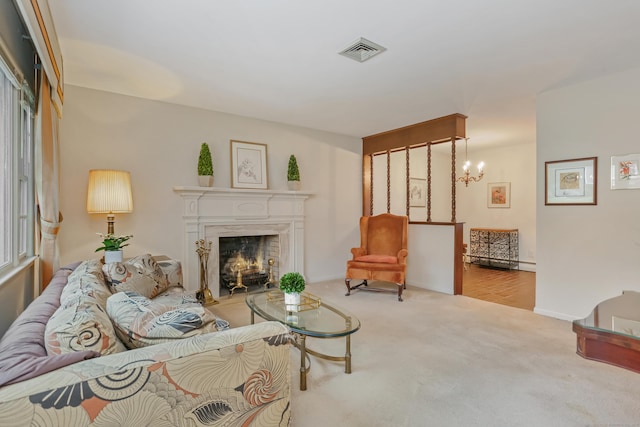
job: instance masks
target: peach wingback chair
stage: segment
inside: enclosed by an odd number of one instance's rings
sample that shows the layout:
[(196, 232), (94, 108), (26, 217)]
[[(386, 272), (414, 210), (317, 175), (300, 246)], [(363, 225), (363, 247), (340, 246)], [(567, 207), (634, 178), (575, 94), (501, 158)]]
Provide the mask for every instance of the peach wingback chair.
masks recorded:
[[(402, 292), (405, 287), (406, 259), (408, 254), (407, 245), (408, 217), (395, 215), (386, 213), (375, 216), (365, 216), (360, 218), (360, 232), (361, 240), (360, 247), (351, 249), (353, 259), (348, 261), (345, 282), (347, 289), (346, 297), (350, 295), (352, 290), (365, 286), (360, 290), (381, 291), (395, 291), (387, 289), (368, 287), (368, 280), (375, 280), (396, 283), (398, 300), (402, 302)], [(362, 279), (363, 283), (353, 286), (349, 285), (352, 279)]]

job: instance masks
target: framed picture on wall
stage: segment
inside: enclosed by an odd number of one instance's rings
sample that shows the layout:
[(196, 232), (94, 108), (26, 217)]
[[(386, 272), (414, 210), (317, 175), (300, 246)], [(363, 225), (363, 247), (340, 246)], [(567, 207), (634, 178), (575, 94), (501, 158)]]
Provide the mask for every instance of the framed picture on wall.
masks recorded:
[(231, 182), (233, 188), (268, 189), (267, 172), (267, 145), (263, 144), (240, 141), (230, 140), (231, 158)]
[(575, 159), (554, 161), (549, 161), (545, 162), (545, 205), (597, 205), (597, 157)]
[(487, 193), (488, 201), (488, 208), (510, 208), (510, 182), (499, 182), (497, 183), (488, 183), (488, 189)]
[(410, 178), (409, 194), (410, 202), (410, 207), (426, 207), (426, 179), (416, 178)]
[(640, 189), (640, 154), (629, 154), (631, 155), (615, 156), (611, 156), (611, 190), (628, 189)]

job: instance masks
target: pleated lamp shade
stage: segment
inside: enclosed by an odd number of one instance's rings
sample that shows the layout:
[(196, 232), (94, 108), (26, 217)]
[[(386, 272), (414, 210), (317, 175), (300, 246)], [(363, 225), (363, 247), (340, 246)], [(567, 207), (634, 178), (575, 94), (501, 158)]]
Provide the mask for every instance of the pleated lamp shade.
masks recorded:
[[(129, 171), (109, 170), (90, 170), (87, 194), (87, 213), (108, 213), (108, 219), (113, 220), (113, 214), (118, 213), (129, 213), (133, 211), (133, 204), (130, 175)], [(113, 226), (111, 222), (108, 229), (108, 234), (113, 234)]]

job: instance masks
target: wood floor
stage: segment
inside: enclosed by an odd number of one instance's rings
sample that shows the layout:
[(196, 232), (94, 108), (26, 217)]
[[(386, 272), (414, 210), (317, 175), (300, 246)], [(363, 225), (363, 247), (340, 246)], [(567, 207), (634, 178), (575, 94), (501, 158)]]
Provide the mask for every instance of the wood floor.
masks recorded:
[(535, 273), (531, 272), (514, 270), (500, 270), (484, 268), (476, 265), (468, 265), (469, 269), (464, 271), (463, 280), (463, 295), (487, 301), (532, 311), (535, 305)]

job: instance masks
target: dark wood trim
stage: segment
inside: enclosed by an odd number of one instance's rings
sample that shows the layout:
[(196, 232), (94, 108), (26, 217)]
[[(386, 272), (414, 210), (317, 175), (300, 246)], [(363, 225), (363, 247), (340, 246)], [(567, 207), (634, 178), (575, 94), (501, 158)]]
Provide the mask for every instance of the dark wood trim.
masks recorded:
[(450, 141), (452, 136), (459, 138), (466, 138), (466, 129), (465, 125), (467, 116), (457, 113), (450, 115), (407, 126), (369, 136), (363, 138), (363, 154), (371, 154), (395, 149), (399, 147), (413, 146), (430, 142), (434, 143)]
[(437, 225), (452, 226), (456, 225), (455, 223), (447, 222), (439, 222), (419, 221), (409, 221), (409, 224), (428, 225)]
[(45, 45), (48, 55), (53, 67), (54, 73), (57, 79), (57, 83), (56, 92), (58, 93), (61, 103), (64, 103), (64, 91), (61, 80), (61, 73), (57, 63), (55, 54), (51, 45), (51, 40), (45, 24), (39, 4), (36, 0), (31, 0), (31, 4), (38, 23)]
[(454, 240), (454, 295), (462, 295), (463, 287), (463, 275), (464, 271), (463, 258), (463, 227), (464, 223), (455, 223)]
[(456, 148), (455, 137), (452, 137), (451, 140), (451, 222), (454, 223), (456, 222), (456, 180), (457, 182), (456, 173)]
[(373, 214), (373, 159), (374, 155), (387, 155), (387, 213), (390, 213), (391, 200), (390, 183), (390, 156), (392, 152), (406, 150), (407, 156), (407, 189), (407, 216), (409, 213), (409, 203), (408, 199), (409, 187), (409, 154), (410, 148), (427, 146), (427, 222), (431, 222), (431, 144), (451, 142), (451, 214), (451, 222), (456, 223), (456, 172), (455, 168), (456, 156), (455, 140), (466, 138), (466, 116), (457, 113), (363, 138), (363, 216), (369, 216)]
[(362, 203), (362, 216), (372, 216), (372, 208), (373, 202), (372, 198), (373, 194), (372, 180), (373, 170), (372, 161), (373, 163), (373, 155), (363, 155), (362, 161), (363, 175), (362, 186), (363, 184), (362, 191), (363, 196)]

